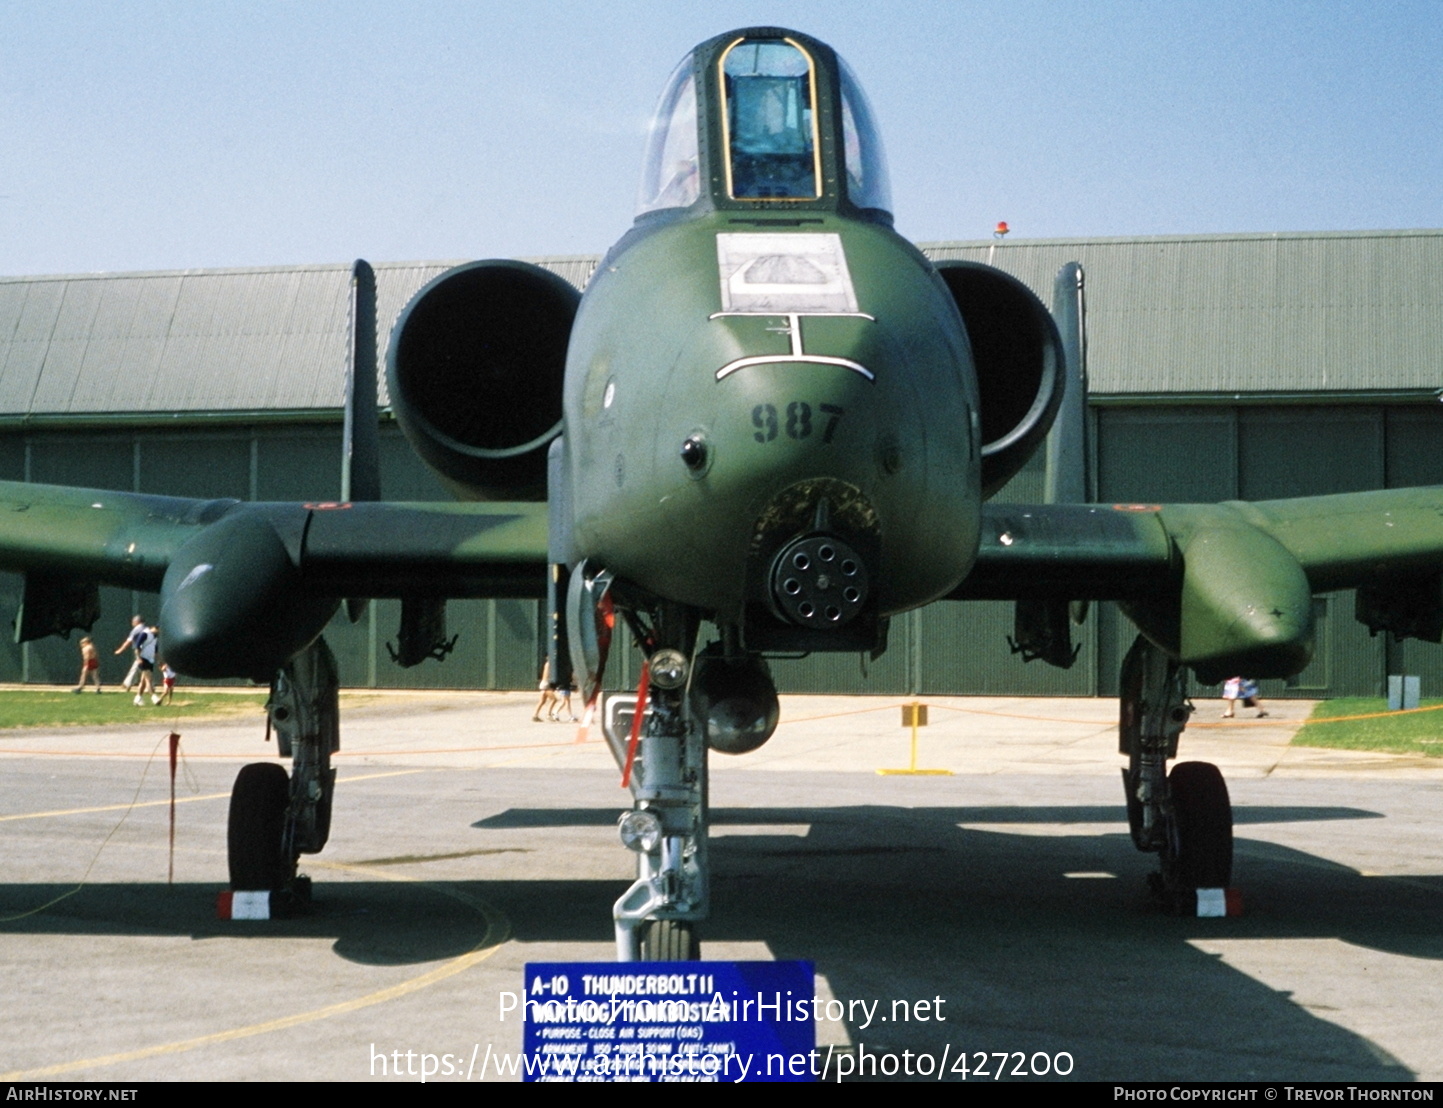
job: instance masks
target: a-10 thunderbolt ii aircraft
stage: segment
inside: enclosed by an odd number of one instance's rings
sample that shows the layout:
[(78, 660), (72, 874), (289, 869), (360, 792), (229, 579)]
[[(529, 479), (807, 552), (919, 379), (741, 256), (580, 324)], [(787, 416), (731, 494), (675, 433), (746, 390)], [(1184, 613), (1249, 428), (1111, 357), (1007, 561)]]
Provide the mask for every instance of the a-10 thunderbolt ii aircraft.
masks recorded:
[[(889, 618), (933, 601), (1014, 600), (1018, 648), (1055, 665), (1071, 662), (1069, 607), (1080, 600), (1116, 600), (1141, 633), (1123, 665), (1121, 738), (1128, 817), (1137, 847), (1161, 854), (1160, 887), (1179, 900), (1230, 882), (1232, 816), (1222, 776), (1205, 762), (1168, 767), (1189, 714), (1183, 677), (1291, 676), (1309, 661), (1313, 592), (1357, 587), (1359, 615), (1371, 628), (1438, 641), (1443, 633), (1443, 490), (1400, 490), (1249, 504), (1104, 506), (1079, 503), (1081, 451), (1063, 446), (1056, 504), (991, 506), (986, 502), (1045, 442), (1080, 350), (1076, 267), (1059, 275), (1058, 320), (1017, 280), (980, 264), (930, 261), (893, 231), (885, 164), (870, 108), (852, 72), (827, 45), (791, 30), (752, 27), (704, 42), (671, 75), (648, 142), (638, 218), (580, 294), (548, 271), (515, 261), (482, 261), (447, 271), (418, 293), (397, 321), (386, 361), (393, 411), (415, 449), (463, 499), (446, 505), (378, 501), (373, 326), (357, 328), (342, 501), (332, 504), (210, 502), (13, 483), (0, 487), (0, 567), (25, 572), (21, 639), (93, 624), (99, 584), (160, 591), (160, 636), (171, 664), (195, 678), (248, 677), (272, 684), (271, 717), (293, 771), (265, 762), (243, 768), (232, 795), (229, 840), (233, 887), (282, 891), (295, 879), (297, 856), (325, 845), (333, 788), (337, 671), (320, 633), (341, 604), (400, 597), (402, 664), (442, 651), (447, 597), (546, 596), (554, 613), (553, 674), (576, 672), (589, 698), (598, 690), (613, 634), (633, 634), (645, 656), (642, 718), (618, 752), (635, 804), (619, 824), (640, 874), (614, 908), (620, 958), (697, 958), (696, 923), (708, 913), (707, 752), (745, 753), (767, 741), (779, 717), (768, 652), (885, 651)], [(375, 312), (367, 267), (358, 264), (353, 318)]]

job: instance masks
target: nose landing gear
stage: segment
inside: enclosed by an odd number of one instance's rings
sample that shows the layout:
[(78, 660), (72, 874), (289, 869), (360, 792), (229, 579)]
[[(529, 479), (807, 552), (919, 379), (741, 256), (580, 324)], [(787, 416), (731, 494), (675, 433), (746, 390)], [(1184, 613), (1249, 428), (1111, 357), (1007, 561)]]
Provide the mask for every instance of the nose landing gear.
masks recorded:
[(701, 957), (695, 925), (709, 913), (706, 789), (707, 753), (704, 727), (687, 694), (698, 626), (696, 615), (678, 606), (664, 605), (653, 612), (649, 628), (634, 611), (625, 613), (648, 657), (647, 679), (634, 710), (633, 731), (637, 741), (636, 757), (617, 755), (635, 806), (621, 818), (622, 841), (637, 853), (637, 878), (613, 907), (618, 961), (687, 961)]
[[(634, 809), (623, 816), (623, 840), (637, 852), (638, 877), (613, 907), (618, 961), (694, 960), (700, 957), (695, 926), (709, 911), (709, 869), (707, 863), (707, 814), (704, 806), (707, 746), (682, 690), (659, 689), (653, 681), (647, 691), (651, 707), (642, 720), (639, 747), (628, 784), (634, 799)], [(628, 835), (627, 818), (644, 814), (651, 833)], [(646, 713), (645, 699), (634, 710)]]

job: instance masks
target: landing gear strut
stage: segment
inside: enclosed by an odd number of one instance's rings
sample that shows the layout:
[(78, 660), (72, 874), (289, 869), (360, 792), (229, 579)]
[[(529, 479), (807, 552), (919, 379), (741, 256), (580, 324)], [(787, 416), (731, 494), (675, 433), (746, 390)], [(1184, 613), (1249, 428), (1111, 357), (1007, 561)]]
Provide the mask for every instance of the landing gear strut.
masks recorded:
[(1120, 750), (1130, 761), (1123, 773), (1130, 833), (1138, 850), (1160, 854), (1160, 870), (1149, 881), (1169, 910), (1183, 914), (1224, 914), (1228, 909), (1205, 905), (1204, 900), (1225, 902), (1231, 875), (1233, 850), (1232, 813), (1226, 785), (1216, 766), (1202, 762), (1179, 763), (1168, 773), (1166, 763), (1177, 755), (1178, 739), (1193, 709), (1186, 695), (1186, 670), (1140, 635), (1123, 662), (1119, 730)]
[(228, 826), (228, 857), (232, 889), (288, 894), (301, 901), (309, 899), (309, 879), (295, 875), (299, 854), (320, 852), (328, 838), (335, 777), (329, 758), (339, 747), (338, 677), (334, 655), (320, 638), (275, 674), (267, 709), (280, 756), (293, 758), (290, 776), (275, 762), (255, 763), (243, 767), (233, 787)]
[(706, 792), (707, 750), (704, 734), (686, 695), (697, 632), (696, 617), (681, 608), (667, 607), (656, 612), (652, 628), (632, 623), (647, 653), (649, 680), (635, 711), (643, 714), (638, 748), (627, 781), (635, 805), (622, 816), (620, 830), (624, 842), (637, 852), (638, 877), (613, 907), (618, 961), (687, 961), (701, 957), (695, 924), (709, 913)]

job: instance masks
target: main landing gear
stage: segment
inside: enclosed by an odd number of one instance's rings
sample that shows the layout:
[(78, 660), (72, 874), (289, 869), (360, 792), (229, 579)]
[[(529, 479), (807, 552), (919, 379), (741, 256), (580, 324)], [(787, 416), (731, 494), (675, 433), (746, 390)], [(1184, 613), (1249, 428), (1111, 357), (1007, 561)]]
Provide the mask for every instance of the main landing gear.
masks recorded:
[(1129, 827), (1134, 844), (1141, 851), (1160, 854), (1160, 872), (1151, 875), (1149, 883), (1171, 913), (1190, 915), (1236, 915), (1238, 900), (1228, 889), (1232, 877), (1233, 839), (1232, 811), (1226, 785), (1217, 767), (1205, 762), (1180, 762), (1168, 773), (1165, 764), (1176, 756), (1178, 740), (1193, 709), (1186, 696), (1185, 669), (1140, 635), (1123, 662), (1119, 733), (1120, 752), (1128, 756), (1129, 764), (1123, 772)]
[(228, 856), (232, 897), (249, 893), (244, 914), (264, 918), (292, 911), (309, 900), (310, 879), (296, 874), (299, 855), (320, 852), (328, 838), (335, 777), (329, 758), (339, 747), (338, 675), (334, 656), (321, 638), (276, 673), (266, 707), (280, 756), (293, 759), (290, 775), (276, 762), (254, 763), (243, 766), (232, 789), (228, 826)]
[(664, 606), (653, 613), (649, 628), (633, 613), (626, 613), (647, 655), (647, 679), (636, 709), (641, 721), (632, 728), (637, 740), (619, 753), (623, 779), (633, 796), (633, 808), (620, 817), (621, 841), (637, 854), (637, 879), (613, 906), (618, 961), (690, 961), (701, 957), (696, 925), (709, 913), (706, 792), (707, 752), (704, 729), (687, 695), (698, 627), (695, 615), (679, 606)]

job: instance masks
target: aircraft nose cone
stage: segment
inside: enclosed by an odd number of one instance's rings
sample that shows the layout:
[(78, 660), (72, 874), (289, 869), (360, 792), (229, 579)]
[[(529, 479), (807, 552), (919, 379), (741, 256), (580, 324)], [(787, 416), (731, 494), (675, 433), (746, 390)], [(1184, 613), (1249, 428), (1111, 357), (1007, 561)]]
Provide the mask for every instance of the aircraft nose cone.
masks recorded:
[(847, 543), (829, 534), (812, 534), (791, 541), (780, 550), (773, 561), (770, 574), (771, 595), (779, 614), (791, 622), (803, 627), (821, 629), (840, 627), (852, 621), (864, 608), (869, 592), (868, 574), (863, 558)]

